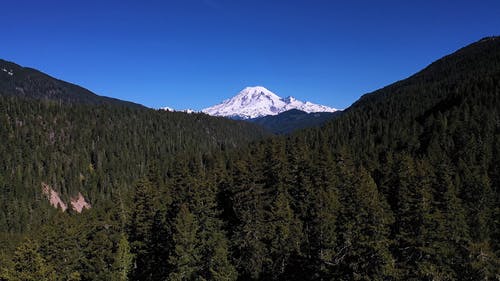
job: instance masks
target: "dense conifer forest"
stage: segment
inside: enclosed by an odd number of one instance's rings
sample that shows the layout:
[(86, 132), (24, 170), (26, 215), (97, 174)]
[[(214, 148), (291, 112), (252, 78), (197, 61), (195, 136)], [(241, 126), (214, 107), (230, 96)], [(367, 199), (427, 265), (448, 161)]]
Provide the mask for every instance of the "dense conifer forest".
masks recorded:
[[(1, 145), (2, 165), (0, 169), (1, 206), (0, 223), (0, 280), (500, 280), (500, 37), (486, 38), (437, 61), (411, 77), (364, 96), (341, 115), (320, 128), (303, 130), (287, 136), (271, 136), (249, 124), (212, 117), (108, 105), (63, 104), (6, 97), (0, 99)], [(65, 197), (81, 191), (94, 207), (79, 214), (71, 211), (63, 212), (51, 207), (41, 191), (41, 182), (49, 183)]]
[(290, 134), (298, 130), (314, 127), (320, 127), (327, 122), (340, 115), (343, 111), (329, 112), (321, 112), (309, 113), (296, 109), (292, 109), (274, 116), (274, 115), (255, 118), (247, 120), (248, 121), (259, 125), (271, 132), (275, 134)]

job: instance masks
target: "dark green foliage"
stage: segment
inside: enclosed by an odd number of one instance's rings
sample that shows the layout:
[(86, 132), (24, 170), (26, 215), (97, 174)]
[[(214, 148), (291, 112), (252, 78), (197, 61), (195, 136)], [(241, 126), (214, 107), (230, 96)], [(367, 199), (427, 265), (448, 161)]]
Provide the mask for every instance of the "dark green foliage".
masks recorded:
[(133, 254), (131, 253), (131, 249), (130, 245), (126, 236), (122, 234), (122, 235), (118, 243), (118, 247), (114, 264), (114, 270), (113, 268), (114, 275), (112, 280), (117, 281), (125, 281), (129, 280), (128, 276), (132, 269), (134, 258)]
[(55, 213), (48, 205), (42, 192), (42, 183), (46, 183), (59, 193), (65, 202), (80, 192), (94, 205), (113, 197), (118, 198), (130, 191), (133, 187), (136, 180), (147, 175), (149, 171), (149, 164), (153, 159), (157, 159), (158, 176), (163, 181), (176, 160), (186, 154), (195, 155), (206, 153), (221, 153), (225, 150), (266, 135), (262, 130), (251, 124), (218, 118), (213, 118), (203, 114), (190, 114), (149, 110), (115, 106), (59, 105), (50, 101), (36, 101), (0, 96), (0, 154), (2, 158), (0, 165), (0, 205), (0, 232), (18, 233), (30, 230), (46, 220)]
[(182, 205), (177, 216), (174, 221), (174, 230), (173, 239), (174, 247), (173, 252), (169, 257), (168, 261), (171, 266), (172, 270), (168, 276), (168, 280), (176, 281), (187, 280), (197, 280), (196, 277), (200, 275), (199, 269), (200, 257), (199, 241), (196, 240), (199, 229), (198, 223), (195, 217), (189, 210), (188, 205)]
[(250, 170), (251, 166), (247, 163), (242, 161), (235, 162), (234, 177), (234, 184), (232, 190), (233, 195), (231, 199), (235, 218), (234, 234), (232, 240), (235, 246), (235, 254), (241, 275), (257, 279), (262, 273), (266, 257), (266, 246), (264, 242), (265, 224), (264, 193), (262, 185), (253, 178), (255, 171)]
[(326, 112), (309, 113), (295, 109), (293, 109), (274, 116), (266, 116), (245, 120), (259, 125), (276, 134), (288, 134), (301, 129), (315, 127), (319, 127), (335, 117), (338, 117), (341, 113), (340, 111), (332, 113)]
[[(339, 263), (339, 271), (341, 279), (352, 280), (381, 280), (386, 279), (393, 274), (394, 260), (389, 250), (390, 242), (388, 238), (389, 226), (393, 221), (391, 214), (387, 211), (384, 198), (380, 196), (375, 183), (366, 171), (362, 169), (356, 171), (356, 178), (347, 181), (351, 186), (342, 191), (348, 194), (342, 195), (342, 199), (345, 203), (344, 208), (341, 212), (339, 219), (341, 223), (339, 230), (340, 235), (339, 242), (344, 252)], [(345, 175), (349, 177), (352, 175)]]
[(129, 107), (138, 108), (142, 107), (141, 105), (112, 98), (96, 95), (88, 90), (76, 85), (56, 79), (35, 69), (23, 67), (13, 63), (0, 59), (0, 69), (4, 69), (8, 72), (4, 71), (0, 72), (0, 95), (4, 95), (43, 100), (52, 100), (61, 103), (75, 103), (99, 105), (99, 104), (118, 105)]
[(56, 281), (56, 274), (52, 266), (39, 254), (38, 244), (34, 241), (28, 239), (21, 243), (14, 253), (13, 260), (13, 267), (10, 271), (8, 270), (4, 271), (0, 277), (2, 280), (17, 281)]
[(153, 197), (153, 190), (151, 182), (147, 179), (143, 179), (137, 184), (134, 199), (129, 229), (129, 235), (131, 243), (131, 251), (134, 256), (134, 269), (132, 274), (133, 278), (132, 279), (144, 278), (146, 280), (150, 280), (154, 270), (151, 266), (151, 262), (153, 249), (152, 240), (153, 234), (152, 229), (154, 220)]

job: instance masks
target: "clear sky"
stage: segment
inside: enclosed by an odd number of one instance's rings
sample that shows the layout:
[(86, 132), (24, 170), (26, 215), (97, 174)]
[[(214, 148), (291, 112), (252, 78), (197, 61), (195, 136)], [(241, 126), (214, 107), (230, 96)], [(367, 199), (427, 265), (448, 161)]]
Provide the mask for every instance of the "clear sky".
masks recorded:
[(38, 69), (60, 79), (78, 84), (99, 94), (137, 102), (152, 107), (168, 106), (178, 109), (190, 108), (199, 109), (212, 105), (232, 96), (246, 86), (261, 85), (283, 97), (290, 96), (339, 108), (346, 108), (363, 94), (409, 76), (435, 60), (485, 36), (500, 35), (500, 0), (424, 0), (420, 1), (358, 0), (165, 0), (161, 1), (149, 0), (0, 0), (1, 22), (0, 58)]

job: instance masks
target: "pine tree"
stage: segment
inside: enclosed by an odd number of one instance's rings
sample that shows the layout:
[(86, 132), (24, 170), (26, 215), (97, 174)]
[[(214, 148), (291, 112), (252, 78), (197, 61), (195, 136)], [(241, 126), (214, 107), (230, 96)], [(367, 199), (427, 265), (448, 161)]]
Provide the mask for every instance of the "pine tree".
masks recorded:
[(270, 231), (267, 239), (269, 242), (269, 252), (272, 262), (268, 272), (272, 279), (279, 279), (286, 278), (285, 272), (292, 261), (290, 260), (292, 256), (296, 256), (300, 252), (300, 248), (302, 229), (301, 223), (296, 217), (290, 206), (290, 197), (284, 188), (280, 188), (276, 199), (272, 206), (270, 214)]
[(206, 242), (209, 248), (208, 255), (208, 276), (207, 280), (222, 281), (233, 281), (237, 279), (238, 274), (235, 268), (232, 264), (230, 259), (230, 255), (228, 243), (227, 239), (221, 230), (215, 231), (210, 234), (209, 241)]
[[(151, 251), (151, 255), (150, 264), (153, 269), (152, 272), (152, 280), (164, 280), (168, 274), (169, 268), (169, 264), (165, 261), (170, 254), (172, 239), (172, 230), (170, 226), (171, 222), (165, 218), (167, 215), (167, 211), (162, 209), (156, 211), (153, 221), (151, 233), (152, 231), (151, 239), (149, 245)], [(169, 210), (170, 205), (163, 206)], [(165, 199), (166, 202), (169, 199)]]
[(56, 274), (53, 268), (43, 258), (38, 251), (38, 244), (34, 241), (27, 239), (22, 244), (17, 247), (13, 257), (14, 267), (11, 275), (13, 280), (34, 281), (56, 281)]
[(201, 261), (206, 261), (200, 264), (199, 273), (199, 277), (208, 280), (235, 280), (237, 276), (237, 272), (231, 263), (229, 253), (229, 244), (223, 229), (223, 222), (219, 219), (220, 212), (217, 203), (217, 188), (216, 190), (217, 175), (206, 175), (200, 161), (192, 164), (192, 168), (193, 174), (191, 204), (191, 211), (198, 221), (199, 229), (197, 233), (198, 247)]
[[(64, 276), (66, 279), (71, 273), (80, 271), (82, 246), (80, 242), (86, 241), (85, 237), (85, 233), (82, 228), (72, 215), (68, 215), (67, 213), (57, 212), (55, 216), (42, 228), (37, 232), (37, 241), (39, 241), (39, 251), (44, 257), (48, 261), (54, 265), (57, 270), (58, 276)], [(85, 230), (89, 230), (90, 226), (86, 226)]]
[(266, 230), (264, 208), (262, 183), (255, 182), (254, 175), (254, 171), (250, 171), (248, 163), (241, 161), (236, 161), (234, 169), (234, 182), (232, 198), (234, 212), (238, 221), (235, 227), (232, 239), (236, 247), (235, 251), (239, 272), (243, 278), (247, 278), (258, 279), (264, 271), (264, 267), (267, 251), (267, 247), (263, 241), (265, 237)]
[(453, 280), (451, 273), (447, 267), (443, 265), (443, 251), (446, 251), (447, 244), (444, 241), (446, 234), (443, 214), (436, 203), (436, 196), (431, 184), (425, 184), (420, 187), (421, 200), (420, 204), (421, 208), (421, 224), (419, 228), (417, 239), (419, 242), (418, 250), (419, 254), (414, 268), (418, 279), (425, 280)]
[(152, 229), (152, 225), (154, 217), (153, 202), (152, 187), (150, 181), (146, 179), (142, 179), (137, 184), (134, 196), (133, 209), (131, 220), (129, 224), (129, 238), (132, 251), (131, 251), (135, 258), (133, 270), (131, 275), (133, 280), (150, 280), (152, 274), (152, 270), (150, 262), (152, 257), (151, 241)]
[(116, 256), (113, 268), (114, 268), (113, 281), (129, 281), (129, 274), (132, 269), (134, 258), (131, 252), (131, 248), (129, 244), (128, 240), (125, 234), (122, 234), (118, 243), (118, 247), (117, 249)]
[(419, 256), (418, 245), (419, 247), (418, 236), (422, 224), (421, 195), (419, 190), (429, 188), (430, 182), (427, 176), (428, 171), (419, 173), (419, 169), (415, 166), (422, 166), (414, 163), (412, 158), (407, 155), (398, 156), (397, 162), (395, 162), (390, 175), (392, 179), (389, 184), (391, 185), (389, 195), (393, 202), (393, 208), (395, 215), (395, 221), (392, 228), (395, 240), (394, 251), (400, 275), (404, 278), (415, 278), (415, 263)]
[(351, 179), (352, 187), (344, 186), (350, 190), (343, 190), (346, 201), (340, 219), (342, 226), (339, 231), (341, 235), (340, 239), (341, 243), (340, 248), (345, 252), (339, 260), (339, 264), (336, 266), (338, 278), (345, 278), (353, 280), (383, 280), (395, 275), (394, 264), (394, 260), (389, 250), (390, 245), (389, 234), (389, 226), (393, 221), (393, 217), (389, 212), (383, 198), (378, 192), (376, 184), (366, 170), (362, 169), (356, 171), (356, 178)]
[(195, 280), (200, 273), (199, 271), (200, 267), (200, 255), (198, 245), (197, 235), (199, 228), (198, 222), (195, 217), (190, 211), (187, 205), (183, 204), (180, 208), (175, 220), (173, 239), (174, 247), (173, 253), (171, 255), (168, 260), (172, 270), (168, 277), (168, 280), (176, 281)]
[(317, 153), (311, 175), (313, 187), (310, 192), (309, 197), (311, 202), (309, 222), (310, 226), (306, 229), (309, 243), (309, 263), (311, 263), (311, 273), (321, 279), (328, 279), (332, 277), (332, 272), (334, 265), (338, 263), (338, 259), (344, 254), (337, 245), (338, 231), (336, 226), (341, 206), (339, 201), (338, 180), (335, 174), (336, 165), (326, 146), (324, 141), (320, 149)]

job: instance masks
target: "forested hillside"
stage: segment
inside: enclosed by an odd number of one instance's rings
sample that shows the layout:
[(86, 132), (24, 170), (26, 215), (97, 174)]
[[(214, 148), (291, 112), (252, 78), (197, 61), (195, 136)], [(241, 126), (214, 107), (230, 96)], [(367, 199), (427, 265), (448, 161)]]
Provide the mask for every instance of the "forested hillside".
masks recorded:
[(98, 95), (88, 90), (81, 87), (52, 77), (35, 69), (20, 66), (14, 63), (0, 59), (0, 95), (5, 96), (13, 96), (43, 100), (52, 100), (61, 103), (80, 103), (97, 105), (100, 104), (111, 104), (137, 108), (142, 106), (134, 103), (108, 97)]
[(55, 101), (42, 101), (13, 97), (0, 97), (0, 134), (2, 141), (0, 145), (0, 153), (2, 160), (0, 167), (0, 200), (2, 207), (0, 211), (0, 232), (19, 233), (32, 229), (33, 224), (39, 223), (48, 218), (45, 196), (42, 192), (42, 183), (47, 184), (66, 199), (80, 192), (94, 204), (110, 198), (114, 192), (128, 191), (135, 181), (147, 172), (147, 164), (154, 160), (165, 170), (186, 155), (199, 155), (216, 151), (221, 154), (226, 150), (255, 139), (261, 138), (267, 134), (258, 127), (251, 124), (207, 116), (203, 114), (189, 114), (114, 105), (59, 104)]
[[(168, 165), (160, 164), (166, 148), (159, 144), (139, 149), (134, 147), (144, 143), (155, 143), (155, 130), (142, 131), (141, 123), (130, 122), (113, 130), (127, 136), (120, 142), (108, 133), (109, 140), (93, 161), (92, 139), (81, 145), (88, 155), (83, 167), (97, 168), (103, 155), (115, 155), (125, 147), (137, 152), (131, 156), (119, 155), (102, 172), (116, 190), (98, 207), (77, 214), (59, 212), (34, 231), (22, 230), (19, 244), (5, 246), (0, 277), (6, 280), (159, 280), (498, 280), (500, 276), (500, 169), (498, 160), (500, 155), (500, 37), (484, 39), (436, 62), (414, 76), (367, 95), (322, 128), (305, 130), (289, 136), (264, 139), (229, 151), (218, 148), (209, 153), (193, 152), (189, 146), (182, 150), (185, 156)], [(91, 128), (122, 123), (89, 107)], [(10, 157), (25, 153), (16, 141), (1, 153)], [(55, 114), (51, 117), (66, 125), (73, 117), (73, 110), (64, 115)], [(51, 158), (57, 167), (73, 171), (67, 163), (58, 158)], [(17, 173), (8, 169), (10, 178), (3, 181), (9, 185)], [(98, 186), (92, 194), (94, 201), (101, 195)], [(11, 127), (17, 128), (16, 117), (10, 117)], [(71, 134), (56, 134), (71, 139), (76, 131)], [(39, 103), (28, 103), (35, 111)], [(21, 180), (26, 171), (22, 170), (17, 175)], [(138, 169), (137, 158), (144, 164)], [(35, 160), (26, 165), (40, 165)], [(92, 179), (90, 172), (83, 177)]]
[(317, 112), (309, 113), (295, 109), (286, 111), (277, 115), (273, 115), (250, 119), (246, 120), (259, 125), (276, 134), (289, 134), (295, 131), (302, 129), (316, 127), (320, 127), (328, 121), (342, 114), (342, 111), (330, 112)]

